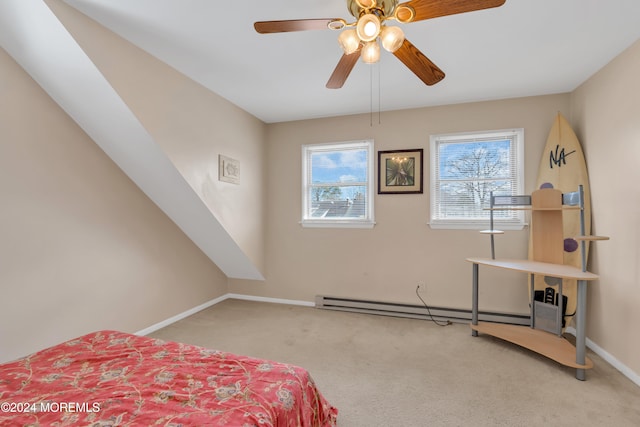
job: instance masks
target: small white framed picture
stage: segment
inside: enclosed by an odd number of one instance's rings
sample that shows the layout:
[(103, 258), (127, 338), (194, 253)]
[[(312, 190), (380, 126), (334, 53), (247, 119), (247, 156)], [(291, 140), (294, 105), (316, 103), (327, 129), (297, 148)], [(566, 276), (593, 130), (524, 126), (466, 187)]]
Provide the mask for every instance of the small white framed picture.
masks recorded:
[(240, 162), (236, 160), (223, 155), (219, 155), (219, 180), (225, 182), (236, 184), (240, 184)]

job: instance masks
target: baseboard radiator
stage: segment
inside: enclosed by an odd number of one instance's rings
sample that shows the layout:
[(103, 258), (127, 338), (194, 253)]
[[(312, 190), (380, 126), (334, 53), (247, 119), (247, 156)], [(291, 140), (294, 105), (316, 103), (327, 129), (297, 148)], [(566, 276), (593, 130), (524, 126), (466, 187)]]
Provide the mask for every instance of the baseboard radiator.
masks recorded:
[[(436, 307), (429, 306), (429, 310), (423, 305), (406, 304), (364, 300), (318, 295), (315, 300), (315, 307), (321, 309), (352, 312), (399, 317), (429, 320), (434, 319), (440, 321), (448, 321), (459, 323), (469, 323), (471, 320), (471, 310)], [(478, 316), (480, 321), (495, 322), (529, 326), (530, 320), (529, 315), (510, 314), (493, 312), (479, 311)]]

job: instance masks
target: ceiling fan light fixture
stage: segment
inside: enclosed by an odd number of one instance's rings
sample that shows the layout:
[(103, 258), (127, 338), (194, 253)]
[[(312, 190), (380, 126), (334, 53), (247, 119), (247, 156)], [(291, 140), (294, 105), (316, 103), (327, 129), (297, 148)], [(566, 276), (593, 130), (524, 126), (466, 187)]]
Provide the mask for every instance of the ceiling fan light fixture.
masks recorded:
[(358, 48), (360, 44), (360, 41), (355, 30), (349, 29), (341, 32), (338, 38), (338, 42), (344, 53), (348, 55), (355, 52)]
[(356, 18), (360, 17), (364, 13), (376, 9), (385, 16), (391, 17), (395, 8), (398, 4), (399, 0), (346, 0), (347, 8), (351, 14)]
[(376, 0), (355, 0), (355, 1), (359, 7), (363, 9), (367, 9), (376, 7)]
[(415, 9), (409, 5), (403, 4), (396, 7), (394, 11), (394, 16), (397, 21), (401, 23), (408, 23), (412, 21), (415, 17)]
[(362, 61), (366, 63), (371, 64), (378, 62), (380, 57), (380, 48), (376, 40), (366, 43), (362, 49), (361, 53), (361, 57)]
[(358, 37), (364, 42), (369, 42), (376, 39), (380, 33), (381, 25), (380, 19), (374, 14), (369, 13), (364, 15), (360, 17), (357, 23), (356, 30)]
[(400, 27), (392, 26), (384, 26), (381, 31), (380, 38), (384, 49), (392, 53), (398, 50), (402, 45), (405, 39), (404, 33)]

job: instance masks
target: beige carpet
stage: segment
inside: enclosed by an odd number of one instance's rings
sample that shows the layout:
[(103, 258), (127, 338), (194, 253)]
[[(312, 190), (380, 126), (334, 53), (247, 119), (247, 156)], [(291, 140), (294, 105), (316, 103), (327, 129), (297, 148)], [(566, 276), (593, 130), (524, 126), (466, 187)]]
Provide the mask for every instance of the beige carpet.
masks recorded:
[(576, 381), (574, 371), (529, 351), (488, 336), (472, 337), (468, 325), (458, 324), (440, 327), (428, 321), (329, 311), (312, 308), (235, 300), (228, 300), (156, 332), (151, 336), (247, 355), (300, 365), (309, 370), (325, 397), (339, 410), (338, 423), (341, 427), (479, 426), (640, 426), (640, 388), (596, 355), (588, 352), (596, 367), (587, 371), (587, 381)]

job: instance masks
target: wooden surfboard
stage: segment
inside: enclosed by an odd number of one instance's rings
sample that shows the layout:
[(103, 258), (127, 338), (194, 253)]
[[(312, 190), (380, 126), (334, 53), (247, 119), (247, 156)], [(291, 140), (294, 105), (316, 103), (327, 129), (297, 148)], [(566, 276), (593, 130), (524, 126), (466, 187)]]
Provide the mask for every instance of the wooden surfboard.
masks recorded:
[[(580, 184), (584, 187), (584, 205), (585, 235), (590, 235), (591, 217), (590, 189), (585, 159), (580, 143), (570, 125), (562, 115), (558, 113), (548, 137), (539, 167), (536, 189), (545, 188), (554, 188), (566, 193), (577, 191)], [(582, 269), (581, 246), (574, 238), (580, 235), (580, 215), (579, 210), (563, 210), (564, 264), (571, 265)], [(573, 280), (563, 280), (563, 295), (567, 296), (567, 305), (565, 319), (565, 327), (569, 325), (576, 311), (577, 293), (577, 282)], [(555, 284), (556, 280), (535, 275), (534, 289), (544, 291), (547, 287)], [(533, 259), (532, 238), (529, 242), (529, 259)], [(587, 241), (585, 246), (588, 257), (589, 242)]]

